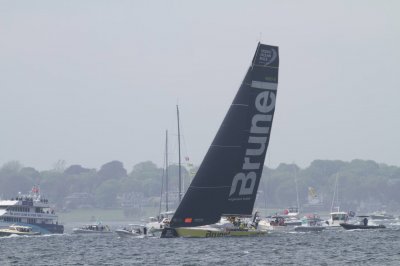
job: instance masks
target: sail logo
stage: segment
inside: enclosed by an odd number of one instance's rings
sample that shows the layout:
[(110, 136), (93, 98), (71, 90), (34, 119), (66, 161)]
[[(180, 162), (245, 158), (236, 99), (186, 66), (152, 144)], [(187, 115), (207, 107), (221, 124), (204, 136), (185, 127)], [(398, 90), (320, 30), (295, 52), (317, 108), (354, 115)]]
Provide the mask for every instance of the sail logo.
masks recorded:
[(261, 49), (259, 54), (259, 58), (258, 64), (263, 65), (268, 65), (275, 61), (275, 58), (276, 60), (278, 54), (276, 50), (277, 49)]
[(228, 236), (230, 235), (230, 231), (218, 232), (207, 231), (206, 235), (205, 236), (206, 238), (213, 237), (221, 237)]
[[(255, 108), (258, 113), (254, 114), (251, 120), (250, 134), (247, 143), (248, 144), (245, 153), (244, 161), (242, 165), (242, 172), (237, 173), (234, 177), (232, 183), (229, 196), (230, 197), (239, 189), (238, 196), (247, 196), (253, 194), (257, 179), (257, 174), (263, 166), (263, 159), (266, 151), (273, 115), (272, 113), (275, 107), (276, 95), (274, 91), (264, 90), (257, 95), (255, 99)], [(276, 89), (277, 83), (260, 84), (260, 82), (255, 82), (253, 87), (265, 89)], [(251, 198), (243, 198), (240, 200), (250, 199)]]

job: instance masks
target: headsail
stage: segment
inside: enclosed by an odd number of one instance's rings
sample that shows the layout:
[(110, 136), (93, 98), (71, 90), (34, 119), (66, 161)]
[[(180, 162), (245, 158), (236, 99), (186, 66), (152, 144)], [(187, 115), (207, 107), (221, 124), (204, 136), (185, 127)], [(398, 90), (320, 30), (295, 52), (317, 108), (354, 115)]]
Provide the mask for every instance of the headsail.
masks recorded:
[(238, 216), (251, 215), (253, 208), (261, 176), (270, 136), (275, 107), (275, 102), (277, 89), (279, 60), (278, 47), (266, 45), (259, 43), (251, 65), (216, 136), (192, 182), (171, 221), (171, 227), (199, 226), (218, 222), (222, 215), (233, 215)]

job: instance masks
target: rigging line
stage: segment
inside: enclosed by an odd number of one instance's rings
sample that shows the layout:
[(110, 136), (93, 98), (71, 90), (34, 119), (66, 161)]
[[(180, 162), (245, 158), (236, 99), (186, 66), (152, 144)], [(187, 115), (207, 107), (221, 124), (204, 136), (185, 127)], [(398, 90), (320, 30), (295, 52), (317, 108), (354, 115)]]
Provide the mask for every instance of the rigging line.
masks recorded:
[[(162, 170), (161, 183), (161, 189), (160, 196), (159, 209), (158, 216), (160, 216), (162, 207), (163, 192), (164, 188), (164, 182), (165, 174), (165, 170), (164, 166)], [(165, 165), (165, 162), (164, 163)]]
[(179, 163), (178, 167), (179, 183), (179, 202), (181, 202), (182, 198), (182, 184), (181, 167), (181, 153), (180, 136), (180, 122), (179, 107), (180, 106), (176, 105), (177, 115), (177, 120), (178, 138), (178, 151)]
[(189, 153), (187, 151), (186, 143), (185, 139), (185, 135), (183, 134), (181, 134), (181, 139), (182, 137), (183, 143), (184, 153), (187, 158), (188, 156), (190, 161)]
[[(189, 157), (189, 153), (187, 147), (186, 142), (184, 129), (183, 129), (181, 115), (180, 118), (180, 135), (179, 133), (181, 140), (181, 148), (183, 151), (183, 153), (184, 157)], [(187, 163), (186, 160), (186, 158), (185, 159), (185, 163)], [(174, 136), (178, 136), (177, 134)], [(177, 146), (173, 147), (176, 148), (176, 147)]]
[(334, 188), (333, 197), (331, 207), (331, 212), (333, 212), (333, 208), (335, 203), (335, 199), (337, 187), (338, 176), (336, 173), (336, 178)]
[(163, 160), (162, 174), (161, 179), (161, 187), (160, 198), (159, 209), (158, 216), (160, 216), (162, 207), (162, 203), (163, 195), (164, 185), (165, 171), (167, 166), (166, 165), (166, 154), (167, 152), (166, 145), (164, 149)]
[(165, 147), (166, 152), (165, 153), (165, 190), (166, 194), (165, 196), (166, 204), (165, 202), (166, 207), (166, 211), (170, 210), (169, 209), (169, 174), (168, 170), (169, 172), (168, 166), (169, 168), (168, 153), (168, 130), (166, 130)]

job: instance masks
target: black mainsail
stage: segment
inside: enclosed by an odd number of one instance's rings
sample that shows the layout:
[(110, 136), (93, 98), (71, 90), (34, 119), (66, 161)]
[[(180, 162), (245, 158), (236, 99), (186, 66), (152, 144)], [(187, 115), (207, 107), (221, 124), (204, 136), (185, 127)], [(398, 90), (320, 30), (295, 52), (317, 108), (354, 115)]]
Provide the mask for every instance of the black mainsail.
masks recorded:
[(217, 223), (222, 216), (251, 216), (261, 176), (270, 136), (275, 107), (278, 79), (279, 58), (278, 53), (278, 47), (266, 45), (259, 43), (252, 62), (227, 114), (200, 167), (171, 221), (171, 227), (190, 227)]

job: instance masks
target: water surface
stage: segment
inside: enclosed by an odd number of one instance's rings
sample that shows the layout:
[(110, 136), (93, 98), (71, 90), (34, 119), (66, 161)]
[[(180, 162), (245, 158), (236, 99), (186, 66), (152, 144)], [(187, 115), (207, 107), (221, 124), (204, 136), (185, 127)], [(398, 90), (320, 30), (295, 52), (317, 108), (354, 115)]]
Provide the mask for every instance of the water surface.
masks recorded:
[(376, 230), (362, 230), (346, 231), (342, 229), (330, 229), (322, 232), (298, 233), (291, 232), (271, 233), (264, 237), (222, 238), (202, 239), (169, 239), (147, 238), (119, 238), (115, 233), (102, 235), (81, 235), (71, 234), (71, 227), (66, 227), (66, 234), (60, 235), (25, 237), (6, 237), (0, 238), (0, 265), (147, 265), (346, 265), (400, 265), (400, 224), (393, 223), (388, 225), (388, 229)]

